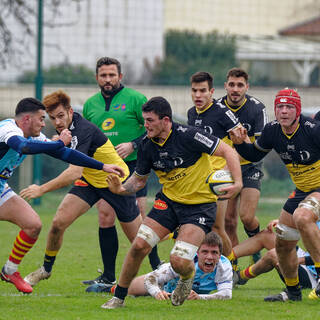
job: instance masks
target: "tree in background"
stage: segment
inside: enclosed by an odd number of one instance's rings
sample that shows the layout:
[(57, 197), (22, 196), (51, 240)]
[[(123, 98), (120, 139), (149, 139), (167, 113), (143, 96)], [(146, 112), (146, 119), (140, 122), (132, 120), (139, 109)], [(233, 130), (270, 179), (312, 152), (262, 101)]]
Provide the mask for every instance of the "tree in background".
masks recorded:
[[(36, 33), (36, 27), (38, 15), (37, 8), (37, 1), (15, 0), (0, 0), (0, 65), (5, 68), (10, 63), (14, 63), (18, 64), (22, 62), (24, 55), (29, 53), (30, 45), (34, 44)], [(67, 24), (56, 23), (56, 19), (61, 15), (61, 4), (68, 5), (72, 5), (72, 9), (79, 11), (80, 7), (79, 3), (84, 0), (53, 0), (49, 1), (43, 1), (44, 8), (46, 12), (46, 19), (43, 26), (51, 28), (62, 26)], [(67, 25), (73, 24), (73, 21), (69, 21)]]
[[(72, 65), (68, 63), (63, 63), (47, 68), (42, 71), (43, 75), (43, 82), (46, 84), (79, 84), (83, 85), (90, 84), (96, 84), (94, 71), (90, 68), (83, 65)], [(36, 75), (36, 71), (26, 71), (16, 80), (20, 83), (34, 83)]]
[(151, 84), (166, 85), (188, 85), (190, 76), (197, 71), (206, 71), (214, 74), (214, 85), (223, 85), (228, 70), (236, 65), (235, 54), (236, 48), (234, 36), (228, 35), (223, 35), (213, 32), (205, 34), (201, 34), (191, 31), (173, 31), (166, 32), (165, 43), (165, 57), (163, 61), (158, 61), (153, 69), (147, 64), (147, 68), (151, 71)]

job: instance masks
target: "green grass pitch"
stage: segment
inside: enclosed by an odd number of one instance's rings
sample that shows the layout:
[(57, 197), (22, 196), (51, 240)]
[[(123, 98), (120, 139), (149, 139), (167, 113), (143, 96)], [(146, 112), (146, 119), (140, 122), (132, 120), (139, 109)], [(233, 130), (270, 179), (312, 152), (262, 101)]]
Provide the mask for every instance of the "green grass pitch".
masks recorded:
[[(81, 280), (94, 278), (98, 275), (96, 270), (102, 267), (98, 243), (98, 226), (96, 209), (92, 209), (73, 224), (65, 234), (63, 246), (57, 257), (51, 278), (38, 284), (31, 295), (24, 295), (17, 292), (13, 285), (0, 281), (0, 319), (30, 320), (35, 319), (143, 319), (236, 319), (320, 319), (320, 301), (311, 301), (307, 299), (308, 289), (303, 294), (303, 301), (299, 303), (264, 303), (263, 298), (267, 295), (280, 292), (283, 286), (275, 270), (250, 281), (247, 285), (236, 288), (233, 292), (233, 299), (229, 301), (186, 301), (182, 307), (173, 307), (170, 302), (159, 302), (150, 297), (126, 298), (126, 307), (118, 310), (105, 310), (99, 307), (111, 296), (104, 293), (99, 294), (85, 293), (85, 286), (81, 284)], [(47, 233), (57, 206), (63, 195), (54, 193), (43, 198), (41, 206), (36, 208), (40, 215), (43, 223), (43, 228), (38, 241), (33, 249), (27, 254), (20, 267), (20, 271), (23, 276), (36, 269), (42, 264)], [(17, 226), (4, 222), (0, 222), (0, 264), (4, 264), (8, 257), (18, 230)], [(258, 212), (258, 216), (262, 227), (266, 226), (269, 220), (278, 217), (282, 204), (270, 204), (261, 202)], [(129, 243), (118, 226), (119, 242), (119, 253), (117, 261), (117, 276), (118, 276), (126, 253), (129, 247)], [(173, 241), (165, 241), (159, 245), (159, 253), (162, 259), (168, 261), (169, 254), (173, 245)], [(151, 271), (147, 258), (140, 269), (140, 274)], [(247, 266), (249, 262), (248, 258), (241, 258), (240, 263), (241, 268)], [(239, 233), (241, 240), (245, 238), (240, 224)]]

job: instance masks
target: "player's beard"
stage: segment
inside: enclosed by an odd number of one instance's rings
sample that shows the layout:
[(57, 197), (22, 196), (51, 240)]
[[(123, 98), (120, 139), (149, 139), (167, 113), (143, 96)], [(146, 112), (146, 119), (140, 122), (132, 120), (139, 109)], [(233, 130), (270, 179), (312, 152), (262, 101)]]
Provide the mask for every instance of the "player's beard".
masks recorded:
[(108, 90), (104, 89), (104, 86), (100, 86), (102, 92), (105, 96), (109, 96), (112, 95), (112, 94), (115, 90), (119, 88), (120, 84), (116, 85), (111, 85), (111, 84), (109, 85), (113, 88), (110, 90)]

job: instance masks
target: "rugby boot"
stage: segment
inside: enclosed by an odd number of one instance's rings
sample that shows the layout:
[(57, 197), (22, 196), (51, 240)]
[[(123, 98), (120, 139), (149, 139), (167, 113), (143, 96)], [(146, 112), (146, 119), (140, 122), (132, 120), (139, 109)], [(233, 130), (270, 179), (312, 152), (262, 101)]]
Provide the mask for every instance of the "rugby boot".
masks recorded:
[(51, 271), (50, 273), (46, 271), (45, 270), (43, 266), (31, 273), (24, 278), (25, 281), (33, 287), (34, 286), (40, 282), (42, 280), (48, 279), (51, 275)]
[(194, 277), (185, 280), (179, 279), (177, 285), (175, 289), (172, 293), (171, 297), (171, 301), (172, 305), (177, 306), (179, 306), (183, 304), (184, 302), (188, 297), (191, 291), (193, 283)]
[(125, 301), (121, 299), (116, 297), (112, 297), (112, 298), (102, 305), (101, 308), (108, 309), (115, 309), (120, 308), (125, 306), (124, 302)]
[(23, 280), (19, 272), (17, 271), (10, 275), (5, 273), (4, 269), (3, 267), (0, 275), (2, 280), (13, 284), (17, 289), (19, 291), (25, 293), (32, 293), (33, 289), (27, 282)]

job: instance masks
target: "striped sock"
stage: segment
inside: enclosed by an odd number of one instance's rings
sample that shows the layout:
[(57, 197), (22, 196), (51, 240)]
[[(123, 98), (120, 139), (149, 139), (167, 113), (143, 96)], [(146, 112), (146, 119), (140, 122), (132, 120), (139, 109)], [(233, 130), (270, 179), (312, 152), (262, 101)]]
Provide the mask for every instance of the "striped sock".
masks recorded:
[[(17, 269), (17, 267), (21, 262), (23, 258), (33, 246), (34, 244), (37, 240), (37, 238), (31, 238), (22, 230), (21, 229), (15, 240), (14, 245), (9, 257), (9, 262), (11, 262), (7, 264), (11, 266), (11, 268), (7, 268), (5, 269), (8, 274), (13, 274)], [(13, 269), (12, 266), (17, 266)], [(15, 269), (15, 271), (11, 271)]]
[(291, 293), (295, 295), (299, 295), (301, 290), (300, 287), (299, 280), (298, 276), (294, 278), (284, 278), (287, 290)]
[(248, 280), (256, 277), (256, 276), (252, 271), (252, 267), (254, 266), (250, 266), (245, 269), (240, 271), (240, 276), (243, 280), (244, 279)]
[(233, 248), (231, 252), (227, 257), (228, 258), (230, 262), (232, 262), (237, 259), (237, 258), (235, 254)]

